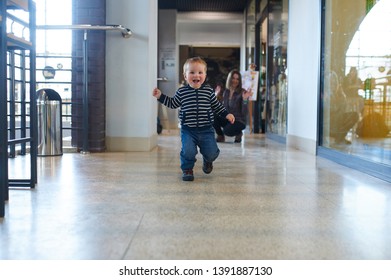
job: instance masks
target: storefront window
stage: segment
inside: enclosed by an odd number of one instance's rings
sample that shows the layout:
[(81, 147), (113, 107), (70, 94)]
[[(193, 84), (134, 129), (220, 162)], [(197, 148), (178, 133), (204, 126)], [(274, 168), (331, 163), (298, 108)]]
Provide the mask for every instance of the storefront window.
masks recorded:
[(268, 43), (266, 52), (268, 59), (266, 72), (267, 84), (266, 106), (263, 115), (266, 119), (266, 132), (285, 137), (286, 133), (287, 99), (288, 98), (287, 85), (288, 78), (287, 74), (287, 46), (288, 24), (288, 0), (281, 0), (279, 1), (273, 1), (269, 3), (269, 16), (268, 39)]
[(321, 144), (322, 146), (354, 155), (372, 161), (391, 165), (391, 20), (391, 0), (366, 0), (359, 3), (355, 0), (340, 1), (336, 0), (325, 0), (323, 56), (322, 116)]
[(251, 0), (251, 1), (248, 6), (246, 16), (246, 66), (247, 68), (250, 64), (254, 63), (255, 47), (255, 0)]

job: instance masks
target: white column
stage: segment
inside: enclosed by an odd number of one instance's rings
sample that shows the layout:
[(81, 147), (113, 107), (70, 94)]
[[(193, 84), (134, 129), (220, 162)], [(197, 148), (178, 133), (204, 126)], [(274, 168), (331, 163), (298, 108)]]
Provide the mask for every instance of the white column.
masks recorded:
[(149, 151), (157, 145), (156, 121), (157, 115), (156, 100), (152, 95), (152, 91), (157, 83), (157, 13), (158, 9), (156, 0), (117, 0), (106, 2), (106, 24), (120, 24), (130, 29), (133, 33), (131, 38), (125, 39), (115, 32), (107, 32), (106, 43), (106, 143), (108, 151)]
[(308, 152), (312, 154), (316, 154), (317, 143), (318, 105), (319, 80), (320, 58), (321, 18), (321, 1), (305, 0), (292, 0), (289, 2), (288, 31), (288, 106), (287, 110), (288, 116), (287, 146)]

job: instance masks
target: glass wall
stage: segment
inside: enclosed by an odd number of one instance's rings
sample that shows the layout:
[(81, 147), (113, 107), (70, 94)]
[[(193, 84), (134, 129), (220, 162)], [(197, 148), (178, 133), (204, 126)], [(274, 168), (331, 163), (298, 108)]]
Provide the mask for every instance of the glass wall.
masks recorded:
[[(48, 88), (52, 89), (60, 94), (62, 101), (62, 121), (64, 146), (70, 146), (71, 132), (70, 128), (72, 123), (70, 116), (72, 112), (71, 108), (72, 82), (72, 30), (57, 29), (47, 30), (43, 28), (38, 28), (36, 34), (37, 41), (36, 48), (36, 63), (37, 67), (36, 80), (37, 89)], [(37, 13), (37, 26), (51, 26), (60, 25), (68, 26), (72, 25), (72, 0), (59, 0), (55, 1), (47, 0), (35, 0)]]
[[(68, 57), (72, 54), (72, 29), (64, 30), (58, 29), (48, 30), (38, 28), (36, 33), (37, 39), (36, 49), (37, 55), (37, 88), (51, 88), (57, 91), (63, 99), (70, 99), (70, 88), (69, 84), (71, 81), (71, 61)], [(72, 25), (72, 0), (59, 0), (55, 1), (45, 0), (35, 0), (37, 13), (37, 26), (56, 25)], [(45, 75), (49, 73), (52, 75)]]
[[(260, 47), (258, 51), (259, 62), (260, 68), (259, 97), (261, 104), (260, 109), (261, 129), (264, 134), (266, 131), (266, 105), (268, 104), (266, 96), (266, 84), (267, 70), (266, 72), (267, 66), (267, 50), (268, 24), (268, 20), (267, 13), (263, 13), (263, 18), (261, 15), (258, 25), (259, 35)], [(265, 3), (266, 1), (260, 2)]]
[(343, 1), (335, 0), (324, 0), (323, 60), (323, 80), (321, 91), (322, 112), (321, 117), (321, 133), (320, 138), (321, 146), (359, 157), (377, 163), (391, 164), (391, 24), (391, 0), (368, 0), (364, 1), (348, 0)]
[(278, 1), (269, 1), (268, 14), (268, 23), (266, 57), (267, 55), (266, 84), (267, 88), (266, 97), (266, 105), (263, 114), (266, 120), (266, 132), (275, 134), (282, 137), (286, 137), (286, 132), (287, 100), (288, 96), (287, 87), (288, 76), (287, 69), (287, 54), (288, 20), (288, 0), (280, 0)]
[[(257, 0), (250, 0), (247, 5), (246, 14), (246, 46), (245, 69), (249, 69), (250, 65), (256, 64), (256, 53), (255, 55), (256, 47), (256, 35), (255, 31), (256, 15), (256, 4)], [(257, 121), (257, 112), (255, 111), (257, 107), (257, 101), (250, 101), (248, 105), (248, 125), (250, 133), (257, 131), (258, 122)]]
[(249, 112), (253, 114), (254, 123), (253, 130), (254, 133), (262, 132), (263, 133), (267, 132), (270, 136), (277, 136), (276, 140), (285, 139), (286, 133), (287, 100), (288, 96), (287, 87), (288, 76), (287, 69), (287, 46), (288, 24), (288, 4), (289, 0), (276, 0), (272, 1), (264, 0), (251, 0), (248, 5), (246, 26), (247, 30), (246, 37), (246, 58), (247, 66), (252, 63), (256, 64), (259, 72), (258, 97), (254, 104), (250, 104), (250, 108)]

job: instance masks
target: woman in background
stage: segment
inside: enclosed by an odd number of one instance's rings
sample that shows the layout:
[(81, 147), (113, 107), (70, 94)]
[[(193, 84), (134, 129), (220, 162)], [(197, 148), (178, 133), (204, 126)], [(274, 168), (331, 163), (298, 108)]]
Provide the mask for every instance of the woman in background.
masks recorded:
[(242, 139), (243, 133), (242, 131), (246, 128), (246, 119), (248, 111), (248, 100), (252, 94), (251, 90), (248, 91), (242, 88), (242, 78), (241, 73), (237, 70), (232, 70), (228, 75), (226, 83), (226, 88), (222, 93), (220, 87), (217, 87), (215, 91), (216, 96), (222, 96), (221, 101), (227, 111), (235, 116), (235, 122), (233, 123), (228, 122), (226, 119), (216, 116), (214, 122), (214, 128), (217, 135), (216, 142), (225, 142), (225, 135), (231, 137), (235, 136), (234, 143), (240, 143)]

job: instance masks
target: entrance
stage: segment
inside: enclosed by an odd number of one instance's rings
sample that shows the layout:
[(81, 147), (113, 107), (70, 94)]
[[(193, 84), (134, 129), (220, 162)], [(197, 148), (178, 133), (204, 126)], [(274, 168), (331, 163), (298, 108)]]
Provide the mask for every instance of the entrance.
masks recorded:
[[(199, 56), (205, 59), (207, 63), (208, 67), (207, 72), (207, 83), (214, 89), (218, 83), (225, 87), (225, 83), (229, 72), (234, 69), (240, 69), (240, 47), (208, 47), (181, 45), (179, 50), (180, 54), (180, 60), (179, 65), (183, 65), (188, 57), (192, 57)], [(181, 68), (179, 71), (179, 81), (183, 81), (183, 72)]]

